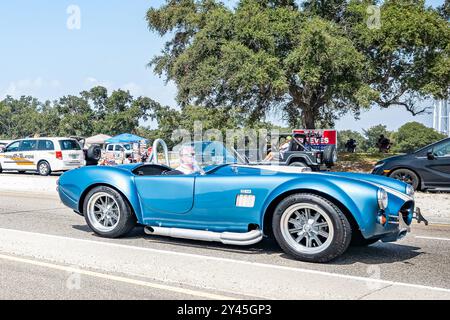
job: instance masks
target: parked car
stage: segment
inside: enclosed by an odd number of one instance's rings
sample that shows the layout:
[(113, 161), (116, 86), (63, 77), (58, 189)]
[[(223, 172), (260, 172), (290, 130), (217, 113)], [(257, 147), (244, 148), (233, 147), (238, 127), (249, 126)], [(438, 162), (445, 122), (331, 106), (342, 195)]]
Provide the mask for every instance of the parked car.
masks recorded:
[(300, 260), (315, 262), (327, 262), (343, 254), (350, 244), (367, 245), (378, 241), (389, 242), (398, 240), (405, 236), (413, 219), (415, 210), (414, 193), (412, 187), (403, 182), (368, 174), (311, 172), (311, 168), (268, 165), (250, 165), (243, 163), (228, 150), (219, 151), (221, 144), (210, 147), (210, 154), (204, 157), (215, 164), (209, 164), (198, 173), (184, 174), (168, 165), (154, 164), (133, 164), (110, 167), (86, 167), (70, 171), (62, 175), (58, 181), (58, 192), (63, 203), (85, 218), (87, 225), (97, 234), (104, 237), (113, 238), (124, 236), (138, 223), (145, 226), (146, 234), (219, 242), (231, 245), (249, 245), (257, 243), (267, 236), (273, 236), (285, 252)]
[(132, 155), (133, 153), (133, 149), (132, 144), (120, 143), (111, 143), (113, 144), (108, 144), (106, 147), (106, 154), (113, 154), (115, 158), (119, 158), (120, 157), (124, 154), (126, 158)]
[(76, 140), (68, 138), (28, 138), (14, 141), (6, 146), (0, 153), (0, 172), (8, 170), (13, 170), (22, 173), (29, 171), (36, 171), (41, 175), (46, 176), (53, 172), (66, 171), (83, 166), (85, 163), (84, 154), (80, 146)]
[(0, 151), (1, 151), (5, 148), (7, 148), (5, 147), (13, 141), (11, 140), (0, 140)]
[(86, 138), (82, 137), (78, 137), (72, 136), (70, 138), (77, 140), (81, 147), (84, 153), (84, 156), (86, 163), (87, 166), (96, 165), (98, 165), (100, 159), (102, 155), (102, 148), (98, 145), (89, 145), (91, 146), (86, 145)]
[(263, 150), (250, 149), (238, 150), (239, 154), (244, 157), (248, 163), (256, 164), (259, 163), (287, 166), (308, 167), (313, 171), (327, 170), (333, 167), (337, 161), (337, 151), (335, 145), (328, 145), (322, 150), (308, 144), (306, 134), (291, 133), (289, 134), (280, 134), (275, 137), (277, 141), (276, 146), (269, 145), (267, 149), (270, 154), (263, 154)]
[(378, 175), (382, 175), (397, 179), (412, 185), (415, 190), (424, 190), (428, 189), (445, 190), (450, 190), (450, 137), (422, 148), (410, 154), (396, 156), (381, 160), (375, 166), (372, 173)]

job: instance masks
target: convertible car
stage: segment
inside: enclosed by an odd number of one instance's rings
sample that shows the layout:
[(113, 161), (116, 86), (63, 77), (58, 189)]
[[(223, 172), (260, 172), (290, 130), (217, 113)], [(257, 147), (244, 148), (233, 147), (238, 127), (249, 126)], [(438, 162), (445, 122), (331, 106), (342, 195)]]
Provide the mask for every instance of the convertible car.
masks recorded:
[(137, 224), (144, 225), (146, 234), (180, 238), (220, 242), (231, 245), (252, 245), (267, 237), (273, 237), (285, 252), (300, 260), (312, 262), (327, 262), (344, 253), (350, 244), (368, 245), (377, 241), (392, 242), (405, 236), (415, 215), (414, 190), (410, 185), (390, 178), (366, 174), (348, 173), (319, 173), (303, 167), (269, 166), (241, 164), (236, 161), (206, 166), (200, 173), (182, 174), (163, 164), (139, 164), (110, 167), (86, 167), (72, 170), (63, 174), (58, 181), (58, 190), (62, 202), (84, 217), (90, 228), (98, 235), (111, 238), (124, 236)]

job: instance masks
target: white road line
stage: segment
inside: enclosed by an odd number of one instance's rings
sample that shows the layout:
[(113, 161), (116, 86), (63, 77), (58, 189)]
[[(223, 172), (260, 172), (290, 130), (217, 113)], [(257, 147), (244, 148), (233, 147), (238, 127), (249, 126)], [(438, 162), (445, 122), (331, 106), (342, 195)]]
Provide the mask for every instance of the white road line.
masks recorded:
[(70, 273), (75, 273), (98, 278), (120, 282), (140, 286), (148, 287), (192, 296), (209, 299), (218, 300), (235, 300), (235, 298), (198, 291), (171, 286), (153, 283), (146, 281), (144, 281), (117, 276), (96, 272), (65, 266), (16, 257), (0, 254), (0, 259), (27, 264)]
[(421, 236), (416, 236), (414, 237), (420, 239), (435, 240), (446, 241), (450, 241), (450, 239), (448, 238), (435, 237)]
[(354, 276), (315, 270), (283, 266), (239, 260), (227, 258), (223, 258), (203, 255), (162, 250), (158, 249), (139, 247), (101, 241), (97, 241), (60, 236), (52, 235), (9, 229), (0, 228), (0, 232), (5, 231), (24, 235), (26, 234), (56, 239), (76, 241), (80, 242), (107, 246), (132, 250), (176, 256), (181, 256), (213, 261), (227, 262), (245, 265), (249, 265), (253, 267), (258, 267), (270, 269), (296, 272), (308, 274), (322, 275), (323, 276), (360, 281), (367, 283), (376, 283), (390, 285), (394, 285), (411, 288), (432, 290), (435, 291), (450, 293), (450, 289), (445, 288), (428, 286), (377, 279), (359, 276)]

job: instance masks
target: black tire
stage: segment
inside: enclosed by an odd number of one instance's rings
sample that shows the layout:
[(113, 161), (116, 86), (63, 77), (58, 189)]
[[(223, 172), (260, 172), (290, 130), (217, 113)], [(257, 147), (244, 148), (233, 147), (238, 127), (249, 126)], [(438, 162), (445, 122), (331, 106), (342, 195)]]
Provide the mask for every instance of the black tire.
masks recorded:
[(4, 172), (3, 171), (1, 164), (0, 165), (0, 173)]
[(305, 163), (301, 162), (293, 162), (289, 164), (289, 166), (302, 167), (308, 167)]
[(368, 246), (375, 243), (379, 241), (380, 239), (379, 237), (370, 239), (365, 239), (362, 235), (360, 231), (353, 231), (351, 242), (349, 246), (360, 247)]
[(323, 154), (323, 162), (329, 167), (331, 167), (335, 165), (335, 162), (337, 158), (337, 150), (335, 145), (330, 145), (326, 147), (325, 148)]
[[(352, 231), (351, 226), (348, 220), (338, 207), (328, 200), (319, 196), (312, 194), (300, 194), (302, 193), (289, 196), (281, 201), (276, 208), (273, 216), (272, 225), (274, 235), (277, 242), (286, 253), (293, 256), (299, 260), (309, 262), (327, 262), (339, 256), (346, 251), (350, 243), (352, 235)], [(320, 251), (312, 253), (299, 251), (290, 243), (294, 238), (290, 239), (286, 239), (282, 230), (282, 219), (286, 219), (285, 214), (289, 216), (289, 212), (296, 204), (303, 205), (311, 205), (317, 208), (327, 215), (332, 225), (333, 231), (333, 235), (326, 247)], [(289, 236), (291, 236), (291, 232), (288, 232)], [(327, 230), (331, 233), (330, 229)]]
[(420, 185), (420, 179), (418, 175), (414, 172), (408, 169), (397, 169), (392, 172), (389, 176), (392, 178), (402, 181), (411, 185), (414, 187), (414, 190), (418, 190)]
[(86, 160), (89, 160), (90, 162), (95, 161), (99, 161), (101, 157), (101, 150), (100, 146), (96, 145), (92, 145), (87, 151), (86, 157), (87, 156)]
[(48, 176), (52, 173), (50, 165), (47, 161), (40, 161), (37, 166), (37, 172), (42, 176)]
[[(117, 191), (110, 187), (104, 186), (96, 187), (89, 192), (85, 198), (83, 205), (83, 212), (86, 222), (91, 229), (98, 235), (102, 237), (109, 238), (116, 238), (124, 236), (128, 233), (135, 227), (136, 223), (136, 218), (130, 206), (124, 197)], [(112, 231), (104, 232), (96, 228), (90, 217), (88, 213), (88, 208), (89, 200), (98, 193), (104, 193), (108, 194), (114, 198), (117, 204), (120, 211), (118, 223)]]

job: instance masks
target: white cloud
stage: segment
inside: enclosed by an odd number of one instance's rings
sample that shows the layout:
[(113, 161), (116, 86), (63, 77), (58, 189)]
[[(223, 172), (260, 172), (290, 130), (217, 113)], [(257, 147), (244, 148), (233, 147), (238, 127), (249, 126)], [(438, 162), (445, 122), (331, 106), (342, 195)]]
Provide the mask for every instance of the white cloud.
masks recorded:
[(101, 81), (94, 77), (88, 77), (84, 80), (84, 84), (90, 89), (93, 87), (98, 86), (102, 86), (109, 90), (114, 85), (109, 81)]
[(41, 95), (42, 91), (45, 91), (59, 89), (61, 86), (61, 82), (58, 80), (48, 80), (42, 77), (38, 77), (33, 79), (23, 79), (15, 81), (10, 82), (6, 89), (0, 97), (5, 97), (9, 95), (17, 98), (23, 95), (28, 95), (37, 96)]
[(132, 82), (124, 84), (121, 88), (122, 88), (122, 90), (128, 91), (134, 96), (139, 96), (143, 95), (143, 88), (139, 85), (133, 82)]

